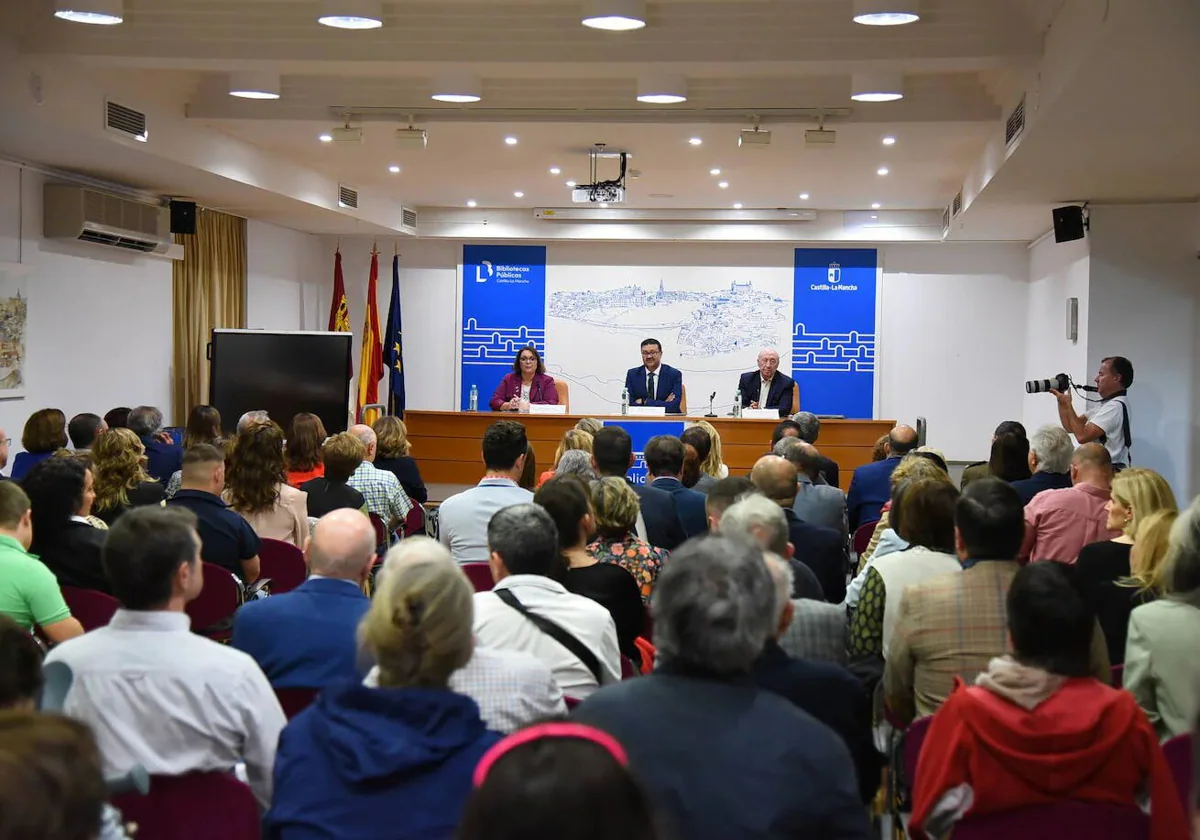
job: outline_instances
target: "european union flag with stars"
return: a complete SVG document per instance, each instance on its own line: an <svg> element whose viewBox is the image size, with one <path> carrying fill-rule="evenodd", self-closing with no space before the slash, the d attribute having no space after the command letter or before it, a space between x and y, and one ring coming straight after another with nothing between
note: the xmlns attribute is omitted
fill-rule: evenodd
<svg viewBox="0 0 1200 840"><path fill-rule="evenodd" d="M388 404L390 413L402 418L405 408L405 380L403 364L402 322L399 286L399 254L393 256L391 296L388 311L387 324L382 336L383 361L388 373L389 389Z"/></svg>

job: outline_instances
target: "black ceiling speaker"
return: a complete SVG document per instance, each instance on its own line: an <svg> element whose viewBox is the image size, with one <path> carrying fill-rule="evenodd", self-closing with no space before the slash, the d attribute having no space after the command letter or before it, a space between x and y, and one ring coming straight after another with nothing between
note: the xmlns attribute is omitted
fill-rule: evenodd
<svg viewBox="0 0 1200 840"><path fill-rule="evenodd" d="M1055 240L1058 243L1074 241L1084 238L1086 225L1083 206L1065 206L1056 208L1052 210Z"/></svg>
<svg viewBox="0 0 1200 840"><path fill-rule="evenodd" d="M196 210L197 206L195 202L175 200L170 201L170 233L175 234L194 235L196 231Z"/></svg>

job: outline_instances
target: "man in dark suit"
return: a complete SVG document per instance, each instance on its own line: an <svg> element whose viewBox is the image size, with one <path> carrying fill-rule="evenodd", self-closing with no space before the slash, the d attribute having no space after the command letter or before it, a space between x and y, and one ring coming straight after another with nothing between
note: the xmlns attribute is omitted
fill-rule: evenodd
<svg viewBox="0 0 1200 840"><path fill-rule="evenodd" d="M797 427L799 439L815 446L819 435L821 423L817 415L807 411L799 411L791 418ZM826 483L833 487L840 488L840 477L838 464L834 460L819 454L820 465L819 470Z"/></svg>
<svg viewBox="0 0 1200 840"><path fill-rule="evenodd" d="M168 435L163 432L163 416L160 410L151 406L139 406L129 411L128 428L138 435L145 448L147 463L146 471L153 478L165 486L173 474L182 468L182 448L174 444Z"/></svg>
<svg viewBox="0 0 1200 840"><path fill-rule="evenodd" d="M668 414L680 414L683 395L683 385L681 371L661 363L662 349L660 341L649 337L641 343L642 366L628 370L624 387L629 391L630 405L641 406L663 406Z"/></svg>
<svg viewBox="0 0 1200 840"><path fill-rule="evenodd" d="M605 426L595 434L593 444L592 465L598 476L602 478L612 476L624 478L639 496L640 509L646 532L646 539L652 546L672 551L688 538L679 517L673 497L665 490L637 484L628 479L627 473L634 462L631 438L626 430L618 426Z"/></svg>
<svg viewBox="0 0 1200 840"><path fill-rule="evenodd" d="M890 431L886 446L887 456L884 460L869 463L855 469L848 493L847 510L851 535L863 524L879 520L882 507L891 497L890 478L901 457L917 448L918 440L915 430L906 425L898 425Z"/></svg>
<svg viewBox="0 0 1200 840"><path fill-rule="evenodd" d="M681 479L684 467L684 446L678 437L659 435L650 439L645 448L644 455L651 487L668 492L673 498L681 522L688 538L707 533L707 515L705 509L705 495L684 486Z"/></svg>
<svg viewBox="0 0 1200 840"><path fill-rule="evenodd" d="M710 528L720 533L756 543L764 550L785 558L791 569L793 583L792 598L824 604L825 594L821 584L810 567L795 558L796 547L790 542L787 519L781 507L761 494L749 479L742 477L730 477L718 481L706 499Z"/></svg>
<svg viewBox="0 0 1200 840"><path fill-rule="evenodd" d="M236 613L231 644L254 658L274 688L321 688L360 677L357 658L356 628L371 604L361 589L375 559L375 535L369 519L356 509L338 509L319 519L307 543L305 554L312 576L298 588L290 592L246 604Z"/></svg>
<svg viewBox="0 0 1200 840"><path fill-rule="evenodd" d="M775 350L765 349L760 351L757 361L758 370L742 374L739 380L738 389L741 395L742 406L754 409L777 409L781 417L788 417L793 412L793 400L795 383L792 378L779 372L779 355Z"/></svg>

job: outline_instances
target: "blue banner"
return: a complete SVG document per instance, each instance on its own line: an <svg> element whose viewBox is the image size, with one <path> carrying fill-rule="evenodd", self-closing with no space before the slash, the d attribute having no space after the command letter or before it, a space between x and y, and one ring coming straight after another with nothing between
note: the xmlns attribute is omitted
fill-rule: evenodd
<svg viewBox="0 0 1200 840"><path fill-rule="evenodd" d="M877 251L873 249L795 249L793 321L792 376L799 383L802 409L819 414L843 415L848 418L871 418L873 414L876 321Z"/></svg>
<svg viewBox="0 0 1200 840"><path fill-rule="evenodd" d="M686 424L681 421L659 420L648 420L644 421L628 419L630 420L605 420L604 425L615 425L625 429L630 434L634 459L634 464L627 474L635 484L644 485L649 481L644 455L646 445L652 437L663 435L679 437L683 432Z"/></svg>
<svg viewBox="0 0 1200 840"><path fill-rule="evenodd" d="M532 345L545 357L546 248L542 246L463 245L460 409L465 410L469 407L469 394L472 383L478 387L480 411L488 411L488 401L505 374L512 372L514 361L521 347Z"/></svg>

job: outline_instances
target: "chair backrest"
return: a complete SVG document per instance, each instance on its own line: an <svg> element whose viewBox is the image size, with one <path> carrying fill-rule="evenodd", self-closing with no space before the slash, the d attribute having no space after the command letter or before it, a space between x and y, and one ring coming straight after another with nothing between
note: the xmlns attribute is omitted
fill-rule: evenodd
<svg viewBox="0 0 1200 840"><path fill-rule="evenodd" d="M640 676L640 671L629 657L623 655L620 657L621 677L622 680L630 679L635 677Z"/></svg>
<svg viewBox="0 0 1200 840"><path fill-rule="evenodd" d="M203 563L203 587L198 597L187 604L185 610L191 620L191 631L199 633L228 618L237 610L241 600L240 585L231 573L222 567L207 563Z"/></svg>
<svg viewBox="0 0 1200 840"><path fill-rule="evenodd" d="M113 597L98 591L69 586L62 586L61 591L65 601L73 617L77 619L86 631L106 626L120 606L119 602Z"/></svg>
<svg viewBox="0 0 1200 840"><path fill-rule="evenodd" d="M564 696L564 701L568 711L578 706L582 701L578 698L573 697L569 696Z"/></svg>
<svg viewBox="0 0 1200 840"><path fill-rule="evenodd" d="M1054 803L983 815L968 815L955 825L952 834L954 840L1060 840L1064 838L1087 838L1091 840L1142 840L1149 837L1149 817L1136 807L1093 802L1063 801Z"/></svg>
<svg viewBox="0 0 1200 840"><path fill-rule="evenodd" d="M214 772L198 772L179 776L151 776L149 794L123 793L112 797L112 804L121 812L124 822L137 823L138 837L156 840L260 840L260 819L257 803L249 787L236 779L232 773Z"/></svg>
<svg viewBox="0 0 1200 840"><path fill-rule="evenodd" d="M491 591L494 585L494 580L489 565L485 563L474 562L462 564L462 569L472 584L476 592L482 592Z"/></svg>
<svg viewBox="0 0 1200 840"><path fill-rule="evenodd" d="M1110 679L1112 687L1119 689L1123 688L1123 682L1124 664L1111 666L1111 675Z"/></svg>
<svg viewBox="0 0 1200 840"><path fill-rule="evenodd" d="M303 552L292 543L270 538L262 538L259 552L260 566L260 577L271 578L271 594L280 594L293 590L305 581L308 573Z"/></svg>
<svg viewBox="0 0 1200 840"><path fill-rule="evenodd" d="M681 385L680 413L683 415L687 415L687 390L686 385Z"/></svg>
<svg viewBox="0 0 1200 840"><path fill-rule="evenodd" d="M1163 752L1177 787L1185 813L1191 813L1190 800L1195 769L1193 765L1193 743L1194 733L1185 733L1168 739L1162 746Z"/></svg>
<svg viewBox="0 0 1200 840"><path fill-rule="evenodd" d="M559 405L565 406L568 413L570 412L569 401L569 383L560 379L555 379L555 383Z"/></svg>
<svg viewBox="0 0 1200 840"><path fill-rule="evenodd" d="M798 383L794 383L792 399L792 406L791 413L794 415L800 411L800 392Z"/></svg>
<svg viewBox="0 0 1200 840"><path fill-rule="evenodd" d="M313 688L273 688L274 692L287 719L290 720L310 705L316 698L319 693L319 689Z"/></svg>
<svg viewBox="0 0 1200 840"><path fill-rule="evenodd" d="M913 721L904 733L903 760L903 767L904 777L910 786L914 784L919 756L930 725L932 721L932 716L926 716Z"/></svg>
<svg viewBox="0 0 1200 840"><path fill-rule="evenodd" d="M371 511L368 516L375 531L376 539L376 544L380 553L386 553L388 546L388 540L386 524L383 520L381 516Z"/></svg>
<svg viewBox="0 0 1200 840"><path fill-rule="evenodd" d="M414 501L413 506L406 518L402 526L402 533L404 537L412 536L418 534L424 533L426 526L426 512L424 506Z"/></svg>
<svg viewBox="0 0 1200 840"><path fill-rule="evenodd" d="M864 523L857 528L853 537L853 547L856 555L862 555L866 550L869 545L878 521L879 520Z"/></svg>
<svg viewBox="0 0 1200 840"><path fill-rule="evenodd" d="M73 672L67 663L60 661L55 661L42 666L43 684L38 703L38 710L46 713L61 712L65 704L65 700L73 682Z"/></svg>

